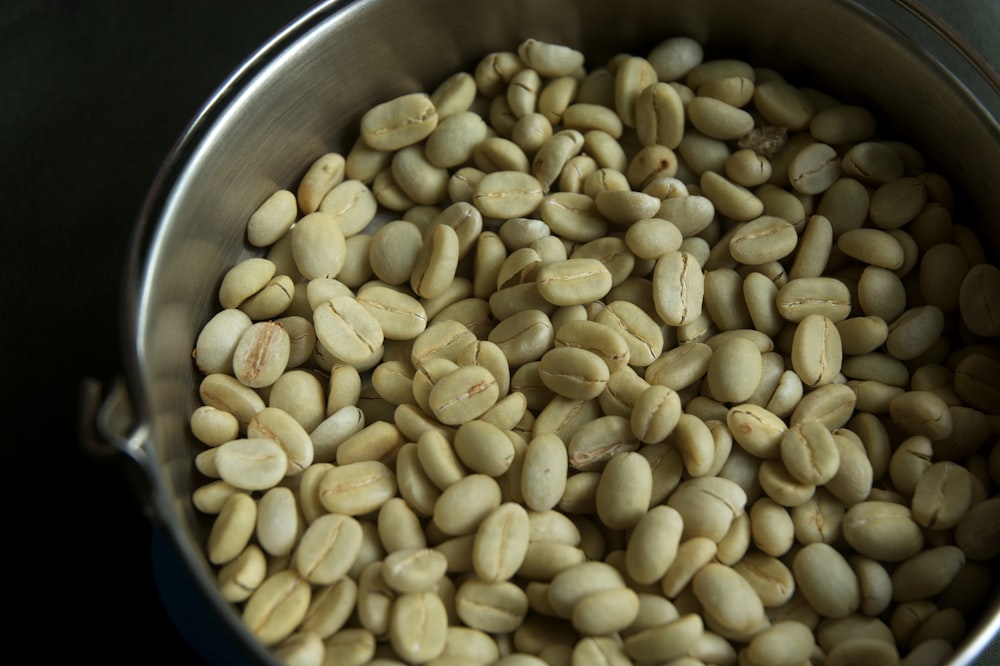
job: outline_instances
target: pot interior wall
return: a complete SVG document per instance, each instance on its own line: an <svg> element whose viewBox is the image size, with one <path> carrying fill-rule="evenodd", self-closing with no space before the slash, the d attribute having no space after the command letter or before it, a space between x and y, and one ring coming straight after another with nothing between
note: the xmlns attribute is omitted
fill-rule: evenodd
<svg viewBox="0 0 1000 666"><path fill-rule="evenodd" d="M486 0L455 3L450 0L367 0L332 4L312 16L297 44L264 60L253 78L237 78L224 106L211 109L186 153L177 173L161 183L152 216L135 289L136 380L148 415L159 508L206 590L212 586L210 568L201 552L209 523L190 506L189 497L198 483L192 461L200 447L187 435L187 418L198 402L191 353L197 332L217 308L216 292L224 270L256 251L244 242L246 219L276 188L294 188L310 162L326 151L350 149L361 113L374 104L406 92L429 91L455 70L471 70L482 55L495 50L510 50L527 37L567 44L586 52L588 67L602 64L619 51L645 55L652 46L669 36L686 35L705 43L708 57L739 57L780 70L796 83L822 89L881 111L881 131L919 146L933 166L960 188L966 223L978 225L990 247L998 247L993 220L1000 219L1000 198L990 192L990 183L1000 182L998 131L957 83L922 57L904 36L871 21L871 16L853 5L833 0L623 0L609 3L598 0Z"/></svg>

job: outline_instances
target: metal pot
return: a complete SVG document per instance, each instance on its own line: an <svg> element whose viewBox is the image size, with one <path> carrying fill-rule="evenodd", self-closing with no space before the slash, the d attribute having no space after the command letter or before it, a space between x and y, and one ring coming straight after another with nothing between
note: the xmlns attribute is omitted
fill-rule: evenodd
<svg viewBox="0 0 1000 666"><path fill-rule="evenodd" d="M218 596L204 547L210 523L191 506L190 496L200 482L192 461L200 446L190 436L187 419L197 404L197 381L190 353L198 330L217 308L216 295L220 277L233 263L257 253L244 241L246 220L265 197L279 187L294 187L310 162L326 151L348 151L361 115L371 105L403 93L430 89L455 70L470 70L483 54L512 47L527 37L568 44L587 53L589 63L602 63L618 52L643 53L667 36L688 35L706 44L707 55L736 56L809 81L811 85L878 110L897 136L920 147L930 163L959 187L963 219L976 226L988 248L1000 252L1000 199L994 186L1000 179L1000 77L917 4L908 0L857 2L846 0L547 0L364 0L335 0L318 5L269 41L221 86L178 142L155 181L136 227L123 284L122 334L126 381L106 398L95 421L103 439L137 464L142 482L142 499L150 516L172 540L206 601L233 634L261 663L274 661L241 624L237 611ZM955 656L954 664L971 664L1000 631L1000 596L998 592Z"/></svg>

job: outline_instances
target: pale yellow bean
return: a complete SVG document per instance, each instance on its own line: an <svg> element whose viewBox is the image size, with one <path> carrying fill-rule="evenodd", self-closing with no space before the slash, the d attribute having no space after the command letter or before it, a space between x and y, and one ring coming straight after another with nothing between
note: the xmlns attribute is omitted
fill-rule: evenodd
<svg viewBox="0 0 1000 666"><path fill-rule="evenodd" d="M512 582L505 581L490 583L470 578L458 587L455 601L457 615L466 626L490 633L504 633L513 631L519 627L528 611L528 600L523 590Z"/></svg>
<svg viewBox="0 0 1000 666"><path fill-rule="evenodd" d="M447 610L442 599L433 592L421 592L400 595L393 603L389 623L389 639L397 655L412 663L422 663L435 658L444 651L447 638Z"/></svg>
<svg viewBox="0 0 1000 666"><path fill-rule="evenodd" d="M889 502L872 500L858 503L850 508L844 518L844 536L850 545L863 555L887 562L897 562L907 559L920 551L924 543L924 538L919 525L913 519L909 507Z"/></svg>
<svg viewBox="0 0 1000 666"><path fill-rule="evenodd" d="M321 503L327 510L348 515L362 515L376 510L386 501L395 495L397 488L395 473L387 466L377 460L355 462L329 469L323 476L318 489Z"/></svg>
<svg viewBox="0 0 1000 666"><path fill-rule="evenodd" d="M472 534L486 517L501 504L501 493L499 484L491 477L481 474L470 474L448 486L441 495L434 508L433 520L438 529L446 534L457 536Z"/></svg>
<svg viewBox="0 0 1000 666"><path fill-rule="evenodd" d="M751 265L757 265L784 258L794 251L798 242L798 234L792 224L781 218L768 215L763 215L748 221L739 227L729 241L729 249L733 258L740 263Z"/></svg>
<svg viewBox="0 0 1000 666"><path fill-rule="evenodd" d="M656 312L664 322L672 326L681 326L697 319L702 311L704 291L704 279L701 266L695 257L688 252L674 251L665 254L656 261L653 278L653 293Z"/></svg>
<svg viewBox="0 0 1000 666"><path fill-rule="evenodd" d="M860 588L857 578L844 556L831 546L824 543L814 543L806 546L797 553L793 561L793 569L799 589L813 608L823 616L835 619L845 617L857 610L861 603Z"/></svg>
<svg viewBox="0 0 1000 666"><path fill-rule="evenodd" d="M602 523L612 529L628 529L634 527L648 509L652 490L652 472L648 459L632 450L614 454L608 461L601 474L595 497L597 513Z"/></svg>
<svg viewBox="0 0 1000 666"><path fill-rule="evenodd" d="M630 578L641 584L654 584L662 579L677 557L683 528L683 520L681 514L671 507L661 505L652 508L638 520L628 541L625 563L627 572Z"/></svg>
<svg viewBox="0 0 1000 666"><path fill-rule="evenodd" d="M232 360L232 372L241 383L252 388L270 387L287 369L291 351L291 342L287 332L280 324L269 321L254 323L242 333L233 351Z"/></svg>
<svg viewBox="0 0 1000 666"><path fill-rule="evenodd" d="M692 578L692 590L704 610L707 626L724 635L747 635L765 626L767 621L760 598L746 580L731 568L718 563L708 563Z"/></svg>
<svg viewBox="0 0 1000 666"><path fill-rule="evenodd" d="M305 530L295 550L294 563L296 571L306 580L315 585L327 585L335 583L343 578L349 572L360 552L362 544L362 528L360 523L352 517L336 513L330 513L316 519Z"/></svg>
<svg viewBox="0 0 1000 666"><path fill-rule="evenodd" d="M292 570L284 570L271 575L258 587L247 601L242 610L242 621L257 639L267 646L273 646L291 635L307 613L312 594L309 583Z"/></svg>
<svg viewBox="0 0 1000 666"><path fill-rule="evenodd" d="M717 543L722 540L736 518L744 513L747 500L746 492L736 482L720 477L697 477L681 482L667 500L667 505L677 510L684 520L684 540L702 536L710 538Z"/></svg>
<svg viewBox="0 0 1000 666"><path fill-rule="evenodd" d="M429 95L422 93L410 93L377 105L365 113L361 120L361 136L368 146L377 150L392 151L415 143L427 137L438 125L438 115Z"/></svg>

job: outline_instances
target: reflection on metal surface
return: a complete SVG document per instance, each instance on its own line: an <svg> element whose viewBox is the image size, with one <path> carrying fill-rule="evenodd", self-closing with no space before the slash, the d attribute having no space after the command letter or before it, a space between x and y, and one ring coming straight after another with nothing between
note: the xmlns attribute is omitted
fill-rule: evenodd
<svg viewBox="0 0 1000 666"><path fill-rule="evenodd" d="M943 17L916 0L894 0L898 5L921 21L965 59L996 93L1000 95L1000 73L996 64L992 63L981 53L961 34L950 25Z"/></svg>

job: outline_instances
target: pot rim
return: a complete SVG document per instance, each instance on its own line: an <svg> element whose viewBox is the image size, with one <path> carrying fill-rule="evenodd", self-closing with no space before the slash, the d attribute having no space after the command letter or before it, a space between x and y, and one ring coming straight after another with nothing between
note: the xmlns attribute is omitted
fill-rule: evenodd
<svg viewBox="0 0 1000 666"><path fill-rule="evenodd" d="M123 351L125 389L130 400L132 431L121 451L138 463L149 485L148 496L141 498L148 505L151 518L161 527L214 610L225 618L227 626L263 661L273 662L274 656L260 645L218 593L178 523L177 514L160 469L146 448L155 445L150 436L151 409L143 377L145 352L139 327L147 318L149 282L146 278L150 255L163 231L164 213L191 157L233 103L240 99L275 58L293 49L302 38L350 8L366 3L362 0L323 0L291 21L245 58L197 111L166 156L144 199L131 235L121 282L121 316L119 333ZM907 36L885 16L902 11L936 39L935 50L922 52L981 105L985 116L997 123L1000 118L1000 72L940 17L915 0L884 0L882 8L872 8L859 0L829 0L850 10L864 14L881 31ZM971 665L976 656L984 652L1000 632L1000 598L991 603L989 617L972 629L953 658ZM960 64L963 72L953 72L954 63Z"/></svg>

